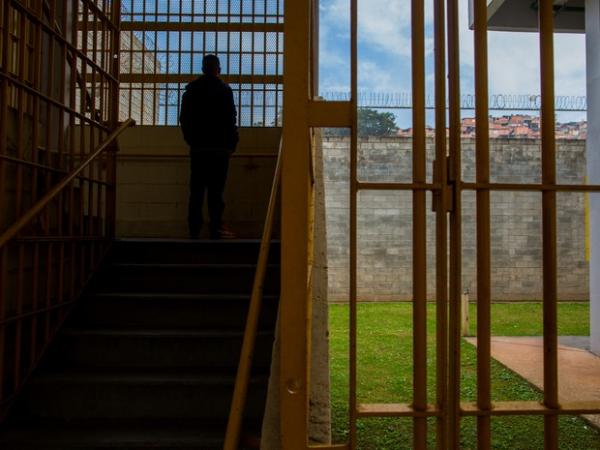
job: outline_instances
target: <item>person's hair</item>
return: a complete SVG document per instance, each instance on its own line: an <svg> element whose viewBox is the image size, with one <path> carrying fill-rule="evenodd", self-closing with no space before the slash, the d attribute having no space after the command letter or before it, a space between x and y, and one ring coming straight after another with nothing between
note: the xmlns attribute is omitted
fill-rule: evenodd
<svg viewBox="0 0 600 450"><path fill-rule="evenodd" d="M216 55L212 54L208 54L203 57L202 64L202 72L205 74L211 74L218 71L220 68L220 63L219 59Z"/></svg>

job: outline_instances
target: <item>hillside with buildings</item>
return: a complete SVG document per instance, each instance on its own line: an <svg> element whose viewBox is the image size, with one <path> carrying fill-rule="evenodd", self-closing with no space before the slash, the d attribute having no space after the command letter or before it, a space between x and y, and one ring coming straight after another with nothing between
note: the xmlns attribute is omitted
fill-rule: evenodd
<svg viewBox="0 0 600 450"><path fill-rule="evenodd" d="M489 130L490 138L540 139L540 117L536 116L520 114L512 114L495 117L490 116L489 121ZM576 122L556 123L556 137L560 139L583 140L587 139L587 121ZM466 138L475 137L476 127L475 118L463 118L461 125L461 135ZM401 137L408 137L412 136L412 128L398 130L397 135ZM427 135L433 137L435 132L434 128L427 128Z"/></svg>

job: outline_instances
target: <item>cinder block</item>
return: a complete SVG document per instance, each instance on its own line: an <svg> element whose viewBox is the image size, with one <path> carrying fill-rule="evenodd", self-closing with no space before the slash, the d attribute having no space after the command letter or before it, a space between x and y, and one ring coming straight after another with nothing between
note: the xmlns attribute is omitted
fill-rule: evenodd
<svg viewBox="0 0 600 450"><path fill-rule="evenodd" d="M359 254L363 259L368 255L369 264L360 265L365 274L376 272L380 281L361 286L361 300L367 300L405 297L410 299L412 236L412 210L410 193L363 192L361 196L359 212ZM493 192L492 197L492 265L494 272L494 294L497 299L516 299L539 298L541 273L541 197L539 193L517 192ZM334 298L342 298L347 292L347 277L343 270L347 265L349 199L348 195L349 147L348 139L328 138L324 144L328 234L329 266L340 269L330 273L330 290ZM586 298L589 274L583 253L583 206L582 195L561 199L562 193L559 197L558 223L559 231L559 257L568 269L569 296L573 294L572 286L579 286L581 298ZM361 142L359 168L362 179L376 181L410 181L412 164L412 140L399 138L369 138ZM491 140L491 158L492 180L497 181L523 183L540 182L541 173L540 144L536 140ZM465 191L463 203L463 285L475 292L475 195ZM559 178L566 180L581 180L585 170L585 146L583 142L560 141L557 149ZM475 171L475 144L473 139L464 139L463 144L463 177L473 182ZM428 249L428 274L435 274L434 242L435 236L435 216L428 211L427 223ZM434 155L433 141L428 139L427 157L430 162ZM430 290L435 286L430 277L427 284ZM409 265L401 265L404 259Z"/></svg>

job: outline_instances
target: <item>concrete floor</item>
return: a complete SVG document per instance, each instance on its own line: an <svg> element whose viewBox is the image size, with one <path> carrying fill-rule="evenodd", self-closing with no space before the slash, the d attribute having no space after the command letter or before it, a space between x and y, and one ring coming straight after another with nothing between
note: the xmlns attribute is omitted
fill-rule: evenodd
<svg viewBox="0 0 600 450"><path fill-rule="evenodd" d="M564 336L559 338L558 364L559 368L559 398L572 401L600 401L600 357L589 352L589 337ZM541 337L491 337L491 351L492 357L511 370L517 373L539 389L543 389L543 350ZM600 427L600 414L583 416L596 426ZM465 338L466 341L476 346L477 338Z"/></svg>

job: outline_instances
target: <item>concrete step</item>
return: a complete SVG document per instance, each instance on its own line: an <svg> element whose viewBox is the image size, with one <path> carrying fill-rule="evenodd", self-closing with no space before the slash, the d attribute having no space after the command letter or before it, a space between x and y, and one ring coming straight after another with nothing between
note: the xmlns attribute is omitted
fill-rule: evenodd
<svg viewBox="0 0 600 450"><path fill-rule="evenodd" d="M43 368L60 367L65 369L76 368L83 368L87 369L109 367L127 370L160 367L167 370L179 368L196 369L230 369L229 373L234 373L238 365L243 335L242 331L211 329L196 330L192 329L71 329L62 330L44 361ZM268 373L271 357L271 351L274 337L272 330L259 332L257 336L254 363L254 368L262 373Z"/></svg>
<svg viewBox="0 0 600 450"><path fill-rule="evenodd" d="M77 371L39 374L32 379L13 412L19 417L19 422L23 423L29 420L44 419L76 420L81 419L141 419L148 420L201 419L225 421L228 415L235 377L229 373L212 373L172 371L166 373L163 368L154 370L148 369L142 372L125 372L121 370L103 371ZM267 386L267 375L255 375L251 379L245 417L258 420L262 417Z"/></svg>
<svg viewBox="0 0 600 450"><path fill-rule="evenodd" d="M117 242L103 269L99 271L47 352L44 360L17 400L0 435L0 450L126 449L220 449L229 410L258 251L258 241L204 241L140 240ZM254 436L258 435L264 411L279 292L279 249L277 243L272 250L272 260L268 269L253 372L245 416L245 424L253 424Z"/></svg>
<svg viewBox="0 0 600 450"><path fill-rule="evenodd" d="M250 293L255 273L255 264L149 264L127 263L114 263L105 268L100 276L93 284L93 288L99 292L132 292L216 294L231 294ZM264 286L264 292L268 294L279 293L279 266L270 264L267 268L267 273Z"/></svg>
<svg viewBox="0 0 600 450"><path fill-rule="evenodd" d="M206 264L239 263L256 264L260 244L259 240L194 240L172 239L125 239L114 242L111 259L115 263L130 263L165 264L169 263L190 264ZM272 241L270 248L269 264L278 264L280 260L280 241Z"/></svg>
<svg viewBox="0 0 600 450"><path fill-rule="evenodd" d="M244 326L250 297L249 293L235 294L190 294L119 292L121 293L89 293L77 306L68 322L68 326L99 328L172 328L217 329L228 330L233 329L242 330ZM274 295L268 295L263 298L263 304L259 329L273 329L276 318L278 297Z"/></svg>
<svg viewBox="0 0 600 450"><path fill-rule="evenodd" d="M83 450L99 450L110 449L114 450L171 449L192 449L213 450L222 449L225 426L224 422L180 419L176 421L124 420L115 421L99 420L45 421L23 424L18 424L0 432L0 447L4 450L26 450L33 449L56 450L72 449ZM258 425L252 424L253 429L248 433L254 433Z"/></svg>

